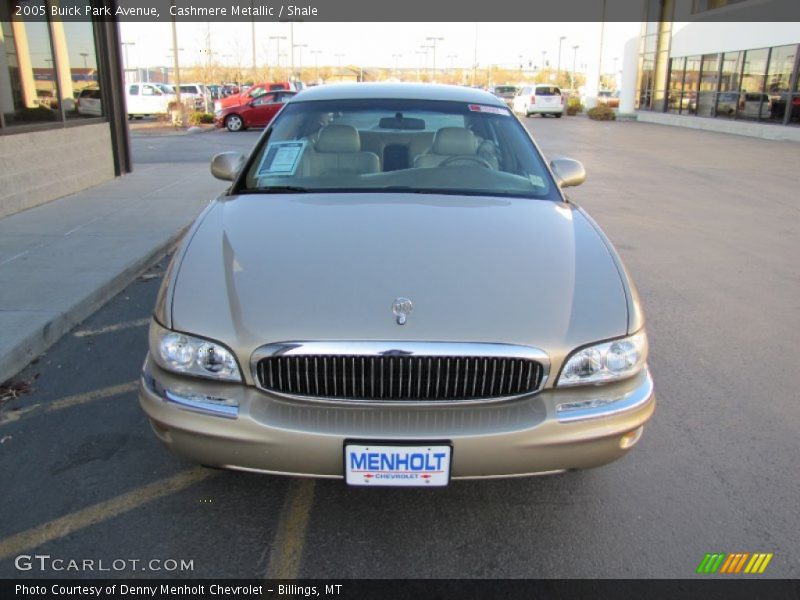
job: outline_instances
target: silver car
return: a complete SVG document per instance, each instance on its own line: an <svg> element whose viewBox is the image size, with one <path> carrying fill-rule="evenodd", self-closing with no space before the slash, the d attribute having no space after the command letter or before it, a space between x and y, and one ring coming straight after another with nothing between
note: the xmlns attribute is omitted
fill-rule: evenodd
<svg viewBox="0 0 800 600"><path fill-rule="evenodd" d="M584 167L569 158L546 161L525 128L502 101L486 92L460 86L360 84L313 87L290 100L263 134L249 157L227 152L213 157L212 174L232 182L228 192L211 203L191 227L168 270L154 311L139 397L157 436L174 452L200 464L244 471L337 478L358 486L444 486L452 479L532 475L599 466L621 457L638 441L656 403L647 361L647 340L638 295L616 251L594 221L564 195L563 188L584 182Z"/></svg>

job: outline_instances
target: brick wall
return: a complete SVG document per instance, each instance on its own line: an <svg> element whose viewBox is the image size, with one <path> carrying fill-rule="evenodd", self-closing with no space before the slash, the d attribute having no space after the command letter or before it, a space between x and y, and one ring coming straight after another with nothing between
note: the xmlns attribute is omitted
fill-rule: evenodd
<svg viewBox="0 0 800 600"><path fill-rule="evenodd" d="M0 136L0 218L7 216L115 178L109 123L95 124Z"/></svg>

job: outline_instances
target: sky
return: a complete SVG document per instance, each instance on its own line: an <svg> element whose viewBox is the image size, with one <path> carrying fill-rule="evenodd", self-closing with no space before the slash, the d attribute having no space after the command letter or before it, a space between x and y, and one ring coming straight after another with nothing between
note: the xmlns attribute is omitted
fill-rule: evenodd
<svg viewBox="0 0 800 600"><path fill-rule="evenodd" d="M574 59L577 69L598 59L601 23L320 23L294 23L294 45L307 44L295 49L295 65L312 66L317 59L320 65L345 65L411 68L425 67L426 58L420 46L432 44L427 37L444 38L436 41L436 68L472 68L476 46L479 66L497 65L517 69L521 61L527 66L530 60L534 66L541 65L543 55L553 69L558 63L559 37L566 36L561 45L561 69L571 71ZM218 62L224 65L249 67L252 61L251 22L226 23L179 23L177 32L181 64L189 65L200 62L209 37ZM120 24L122 41L134 43L126 49L131 67L171 65L171 24L130 22ZM259 66L276 64L278 42L282 53L281 66L287 66L291 31L289 23L257 22L256 27L256 58ZM602 72L610 73L621 68L624 42L639 35L640 22L604 24ZM427 68L432 68L433 52L428 49ZM269 39L273 36L286 36L285 40Z"/></svg>

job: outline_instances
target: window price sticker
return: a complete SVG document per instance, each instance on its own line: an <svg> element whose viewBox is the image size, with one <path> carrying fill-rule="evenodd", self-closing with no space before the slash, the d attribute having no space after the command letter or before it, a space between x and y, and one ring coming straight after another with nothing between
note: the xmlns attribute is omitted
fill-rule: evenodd
<svg viewBox="0 0 800 600"><path fill-rule="evenodd" d="M471 104L467 106L471 112L480 112L501 115L506 116L510 116L510 112L505 108L493 106L483 105Z"/></svg>
<svg viewBox="0 0 800 600"><path fill-rule="evenodd" d="M258 172L258 176L269 175L294 175L297 169L300 158L305 148L306 144L306 140L295 140L297 141L275 142L269 144L259 167Z"/></svg>

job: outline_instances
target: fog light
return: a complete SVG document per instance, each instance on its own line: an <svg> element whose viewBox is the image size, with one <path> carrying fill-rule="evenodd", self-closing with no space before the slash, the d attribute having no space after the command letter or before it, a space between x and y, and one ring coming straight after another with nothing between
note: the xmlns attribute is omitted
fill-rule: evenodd
<svg viewBox="0 0 800 600"><path fill-rule="evenodd" d="M633 446L639 441L643 432L643 425L634 430L624 435L620 438L620 448L625 449L631 448Z"/></svg>

